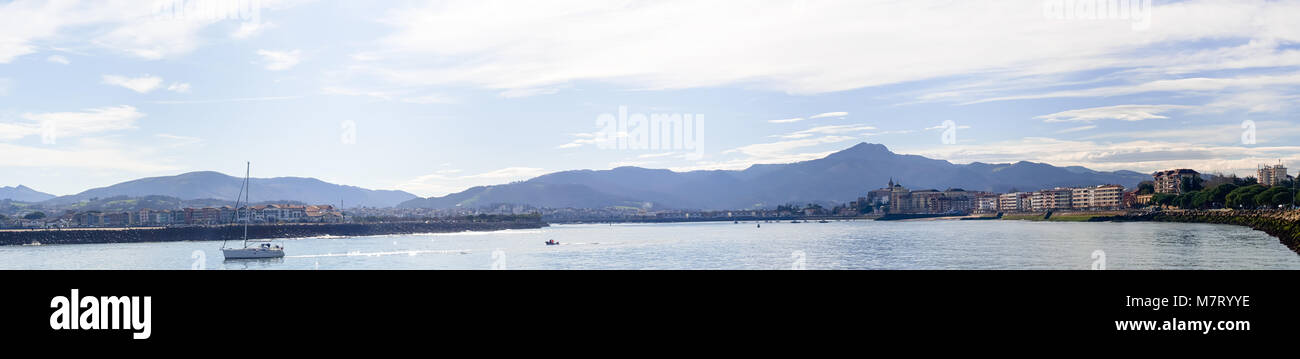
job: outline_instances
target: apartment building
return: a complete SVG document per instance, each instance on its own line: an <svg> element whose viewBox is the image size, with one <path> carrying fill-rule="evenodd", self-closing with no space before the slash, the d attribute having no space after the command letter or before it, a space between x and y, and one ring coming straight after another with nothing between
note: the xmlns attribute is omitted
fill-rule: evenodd
<svg viewBox="0 0 1300 359"><path fill-rule="evenodd" d="M1200 174L1197 171L1189 169L1176 169L1156 172L1153 174L1155 190L1156 193L1178 194L1182 194L1183 183L1190 181L1194 178L1199 178Z"/></svg>
<svg viewBox="0 0 1300 359"><path fill-rule="evenodd" d="M1123 207L1124 187L1119 185L1101 185L1096 187L1072 188L1072 208L1079 210L1092 210L1117 209Z"/></svg>

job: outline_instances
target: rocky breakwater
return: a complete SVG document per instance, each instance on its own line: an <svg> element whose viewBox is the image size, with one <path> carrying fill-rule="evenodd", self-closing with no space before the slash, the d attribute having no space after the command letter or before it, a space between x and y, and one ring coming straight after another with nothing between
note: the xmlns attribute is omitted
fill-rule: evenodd
<svg viewBox="0 0 1300 359"><path fill-rule="evenodd" d="M1300 211L1294 210L1174 210L1169 211L1131 212L1121 215L1104 218L1104 220L1119 221L1145 221L1226 224L1245 226L1265 232L1277 238L1285 245L1300 254Z"/></svg>
<svg viewBox="0 0 1300 359"><path fill-rule="evenodd" d="M227 225L223 226L195 226L183 227L39 230L0 231L0 245L19 245L35 243L50 244L123 243L152 242L242 240L244 233L244 226ZM323 236L362 236L425 233L443 233L473 231L489 231L513 229L533 229L547 226L546 222L536 221L431 221L427 222L352 223L332 224L303 224L257 225L247 226L249 239L275 239Z"/></svg>

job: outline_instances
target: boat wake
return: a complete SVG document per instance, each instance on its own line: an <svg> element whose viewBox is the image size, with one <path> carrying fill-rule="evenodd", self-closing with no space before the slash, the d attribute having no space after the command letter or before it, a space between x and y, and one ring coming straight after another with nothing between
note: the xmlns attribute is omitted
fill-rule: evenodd
<svg viewBox="0 0 1300 359"><path fill-rule="evenodd" d="M345 253L334 253L307 255L284 256L286 258L310 258L333 257L372 257L400 255L415 256L422 254L469 254L473 251L467 250L420 250L398 251L372 252L367 252L353 251Z"/></svg>
<svg viewBox="0 0 1300 359"><path fill-rule="evenodd" d="M544 232L540 230L529 230L503 229L505 230L487 231L466 231L458 232L436 233L417 233L409 234L409 236L470 236L483 235L506 234L540 234Z"/></svg>

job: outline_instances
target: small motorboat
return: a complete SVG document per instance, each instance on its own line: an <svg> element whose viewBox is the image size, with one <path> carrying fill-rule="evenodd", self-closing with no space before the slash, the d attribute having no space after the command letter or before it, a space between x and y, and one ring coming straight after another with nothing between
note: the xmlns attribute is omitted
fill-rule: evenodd
<svg viewBox="0 0 1300 359"><path fill-rule="evenodd" d="M549 246L550 245L558 245L561 243L553 239L550 240L546 241L545 244Z"/></svg>
<svg viewBox="0 0 1300 359"><path fill-rule="evenodd" d="M818 223L830 223L829 221L825 220L819 220Z"/></svg>

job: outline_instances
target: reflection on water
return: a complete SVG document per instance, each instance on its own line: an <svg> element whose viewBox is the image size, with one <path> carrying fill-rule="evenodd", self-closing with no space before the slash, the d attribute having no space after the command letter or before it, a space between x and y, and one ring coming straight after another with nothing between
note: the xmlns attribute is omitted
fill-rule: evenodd
<svg viewBox="0 0 1300 359"><path fill-rule="evenodd" d="M253 259L224 259L222 263L226 269L268 269L275 265L281 264L285 262L284 258L255 258Z"/></svg>
<svg viewBox="0 0 1300 359"><path fill-rule="evenodd" d="M1300 269L1300 257L1266 234L1243 227L1201 224L1155 223L1055 223L1008 221L946 221L898 222L845 221L825 223L718 223L588 225L558 225L541 229L469 233L401 235L364 237L324 237L284 240L286 258L247 260L221 260L220 242L191 242L26 246L0 247L0 269L496 269L801 269L1090 269L1095 251L1104 251L1107 269ZM562 245L544 245L550 238Z"/></svg>

